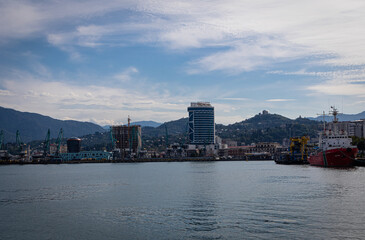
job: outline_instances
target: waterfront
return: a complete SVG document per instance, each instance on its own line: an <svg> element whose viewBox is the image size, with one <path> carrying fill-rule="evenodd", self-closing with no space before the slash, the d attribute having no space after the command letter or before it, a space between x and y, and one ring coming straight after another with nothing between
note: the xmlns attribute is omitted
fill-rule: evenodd
<svg viewBox="0 0 365 240"><path fill-rule="evenodd" d="M0 166L0 239L7 239L246 239L270 239L275 238L298 239L316 239L343 238L360 239L365 235L363 224L365 220L365 180L365 168L333 169L314 167L306 165L295 166L277 165L273 162L180 162L158 163L118 163L67 165L14 165Z"/></svg>

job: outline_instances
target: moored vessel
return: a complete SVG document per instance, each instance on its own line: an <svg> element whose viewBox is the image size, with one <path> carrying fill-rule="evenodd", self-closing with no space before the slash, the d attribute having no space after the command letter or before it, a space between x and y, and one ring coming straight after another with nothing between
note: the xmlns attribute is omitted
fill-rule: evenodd
<svg viewBox="0 0 365 240"><path fill-rule="evenodd" d="M301 136L303 137L298 137L290 138L290 145L288 151L289 152L282 153L278 156L276 156L275 162L278 164L292 164L297 165L304 164L308 164L307 157L308 159L308 146L307 144L309 140L309 136Z"/></svg>
<svg viewBox="0 0 365 240"><path fill-rule="evenodd" d="M309 156L308 161L310 165L328 167L350 167L354 165L354 160L358 151L357 147L352 144L352 137L348 136L347 131L339 130L336 123L338 122L337 116L338 112L335 107L331 107L332 111L331 113L334 117L333 123L334 129L332 130L326 130L324 122L324 128L323 132L319 136L319 140L318 149L313 153Z"/></svg>

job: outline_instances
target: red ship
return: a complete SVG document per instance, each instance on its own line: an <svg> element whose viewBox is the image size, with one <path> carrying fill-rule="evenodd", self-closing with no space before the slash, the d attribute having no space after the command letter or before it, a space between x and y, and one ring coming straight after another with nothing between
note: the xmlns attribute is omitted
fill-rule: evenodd
<svg viewBox="0 0 365 240"><path fill-rule="evenodd" d="M336 126L336 124L338 121L337 116L338 112L336 108L330 107L334 110L331 112L334 117L333 124L334 128L333 131L324 129L323 133L320 134L319 139L319 143L318 150L308 158L309 165L328 167L349 167L353 166L355 157L356 157L358 150L356 146L352 145L352 140L345 131L339 131Z"/></svg>

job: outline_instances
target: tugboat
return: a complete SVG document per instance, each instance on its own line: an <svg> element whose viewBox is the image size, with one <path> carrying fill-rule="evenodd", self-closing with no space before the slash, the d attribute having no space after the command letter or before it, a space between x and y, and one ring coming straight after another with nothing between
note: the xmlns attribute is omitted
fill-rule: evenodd
<svg viewBox="0 0 365 240"><path fill-rule="evenodd" d="M338 112L335 107L331 107L333 111L330 113L334 116L333 124L334 128L333 131L329 130L326 130L324 122L324 128L323 132L319 136L319 141L318 148L313 154L309 156L308 160L309 164L314 166L329 167L350 167L354 165L354 161L358 150L356 146L352 145L352 140L345 131L338 131L337 126L338 119L337 118Z"/></svg>
<svg viewBox="0 0 365 240"><path fill-rule="evenodd" d="M291 141L289 149L288 148L289 152L282 154L275 159L276 164L293 164L297 165L304 164L308 164L307 158L308 156L308 146L307 144L309 140L309 137L305 136L301 137L290 138Z"/></svg>

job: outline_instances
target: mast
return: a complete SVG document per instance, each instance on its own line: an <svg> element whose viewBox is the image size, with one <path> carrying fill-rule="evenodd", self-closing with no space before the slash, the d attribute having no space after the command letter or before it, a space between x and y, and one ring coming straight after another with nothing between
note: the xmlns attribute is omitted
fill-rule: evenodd
<svg viewBox="0 0 365 240"><path fill-rule="evenodd" d="M325 132L326 131L326 127L325 116L325 111L323 111L323 131Z"/></svg>
<svg viewBox="0 0 365 240"><path fill-rule="evenodd" d="M335 134L338 133L338 124L337 126L338 120L337 116L339 113L336 107L335 106L331 106L331 110L332 109L330 112L331 116L332 114L334 118L333 121L333 127L334 127L333 131Z"/></svg>
<svg viewBox="0 0 365 240"><path fill-rule="evenodd" d="M130 131L130 122L131 120L129 114L128 117L128 139L129 153L131 153L131 146Z"/></svg>
<svg viewBox="0 0 365 240"><path fill-rule="evenodd" d="M338 122L338 117L337 119L338 111L334 106L331 106L332 111L331 112L334 117L334 118L333 122L336 123Z"/></svg>

